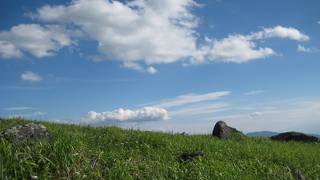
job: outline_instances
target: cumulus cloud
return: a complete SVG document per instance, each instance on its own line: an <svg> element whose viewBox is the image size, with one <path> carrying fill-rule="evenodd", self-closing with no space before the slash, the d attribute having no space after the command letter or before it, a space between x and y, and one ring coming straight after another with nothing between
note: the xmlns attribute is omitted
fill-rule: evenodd
<svg viewBox="0 0 320 180"><path fill-rule="evenodd" d="M25 71L25 72L21 74L21 79L26 81L37 82L42 80L42 77L39 75L31 71Z"/></svg>
<svg viewBox="0 0 320 180"><path fill-rule="evenodd" d="M5 59L14 58L18 58L22 57L22 52L13 44L11 42L3 41L0 40L0 57Z"/></svg>
<svg viewBox="0 0 320 180"><path fill-rule="evenodd" d="M271 28L265 28L261 31L255 32L248 35L230 35L229 37L219 40L212 40L208 39L207 45L197 45L198 38L195 34L195 29L198 25L197 17L191 11L192 8L198 6L194 1L190 0L170 1L172 0L158 1L151 0L145 1L136 0L129 3L124 3L117 1L96 0L92 1L77 0L66 6L45 6L39 9L35 17L45 22L70 23L77 25L93 39L99 42L99 49L106 59L116 59L124 62L124 67L140 71L149 72L155 72L152 68L144 69L138 63L142 62L148 64L170 63L188 59L200 63L208 61L232 62L241 63L256 59L265 58L275 54L271 48L265 47L257 47L255 40L271 38L283 38L301 41L305 41L310 38L298 30L291 27L276 26Z"/></svg>
<svg viewBox="0 0 320 180"><path fill-rule="evenodd" d="M275 26L271 28L265 28L261 31L254 32L247 35L237 34L229 36L220 40L214 39L206 38L206 45L202 46L195 54L195 63L202 63L206 61L221 62L225 62L242 63L254 60L268 57L276 54L274 50L268 47L257 47L257 40L263 40L271 38L280 38L293 40L298 41L307 41L310 39L307 35L292 27Z"/></svg>
<svg viewBox="0 0 320 180"><path fill-rule="evenodd" d="M0 31L0 56L6 58L17 58L22 56L23 52L25 52L39 58L47 56L51 56L55 54L58 50L64 47L73 44L71 39L66 33L65 35L64 29L59 26L52 25L50 26L43 26L36 24L19 24L21 25L14 26L8 31Z"/></svg>
<svg viewBox="0 0 320 180"><path fill-rule="evenodd" d="M228 37L221 40L212 40L208 39L207 42L208 42L208 46L203 49L206 54L206 56L210 61L231 62L237 63L241 63L256 59L265 58L275 54L275 52L270 48L265 48L257 47L256 44L245 36L241 35L232 35Z"/></svg>
<svg viewBox="0 0 320 180"><path fill-rule="evenodd" d="M221 91L217 92L213 92L204 94L188 94L177 96L176 98L168 99L164 100L154 106L159 107L166 108L180 106L193 103L197 103L201 102L208 101L216 100L229 95L232 92L228 91Z"/></svg>
<svg viewBox="0 0 320 180"><path fill-rule="evenodd" d="M300 52L311 52L311 49L309 48L307 48L299 44L297 48L297 51Z"/></svg>
<svg viewBox="0 0 320 180"><path fill-rule="evenodd" d="M272 28L265 28L261 31L253 33L247 37L250 39L260 39L277 38L282 38L294 40L299 41L307 41L311 38L305 34L301 32L295 28L291 27L276 26Z"/></svg>
<svg viewBox="0 0 320 180"><path fill-rule="evenodd" d="M92 39L99 43L98 49L104 55L106 59L116 59L120 61L130 62L143 61L148 64L169 63L188 57L196 50L196 37L193 29L197 26L197 19L189 10L198 4L191 0L182 0L176 1L168 0L160 1L150 0L146 1L136 0L125 3L119 1L99 0L74 0L71 4L64 6L45 6L39 9L34 17L44 22L76 25Z"/></svg>
<svg viewBox="0 0 320 180"><path fill-rule="evenodd" d="M193 13L193 9L200 6L193 0L161 0L134 0L130 1L92 0L73 0L69 4L40 7L35 13L31 13L30 17L43 25L31 24L23 24L13 27L8 31L0 31L0 58L14 58L21 57L25 52L39 58L53 55L61 49L84 39L97 42L97 47L99 60L115 60L120 61L123 67L152 74L159 72L153 65L179 62L183 64L194 63L223 62L242 63L258 59L266 58L276 54L271 47L260 47L257 41L272 38L280 38L298 41L306 41L310 39L307 35L292 27L277 26L263 29L246 35L240 34L233 34L221 39L207 38L205 43L200 43L203 37L196 31L199 24L197 16Z"/></svg>
<svg viewBox="0 0 320 180"><path fill-rule="evenodd" d="M151 66L147 68L146 71L151 74L154 74L158 72L158 70L152 66Z"/></svg>
<svg viewBox="0 0 320 180"><path fill-rule="evenodd" d="M132 122L151 121L155 121L168 120L169 118L169 113L166 109L154 107L143 107L143 108L135 110L125 109L120 108L113 111L102 112L100 113L93 111L88 112L87 117L83 118L83 122L85 123L89 123L110 122Z"/></svg>

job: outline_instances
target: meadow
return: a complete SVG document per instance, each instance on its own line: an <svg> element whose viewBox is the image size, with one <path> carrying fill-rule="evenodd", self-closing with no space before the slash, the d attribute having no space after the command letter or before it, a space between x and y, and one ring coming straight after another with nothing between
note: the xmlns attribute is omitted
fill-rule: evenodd
<svg viewBox="0 0 320 180"><path fill-rule="evenodd" d="M60 124L40 122L47 127L54 138L51 142L45 140L36 142L14 142L4 139L0 139L0 179L129 179L294 179L295 170L301 170L305 176L314 179L320 179L320 143L305 143L272 141L266 138L256 138L239 136L229 140L221 140L210 135L191 135L142 131L136 130L122 129L115 127L103 127L95 128L87 126ZM16 119L0 119L0 130L14 126L31 122L30 120ZM204 156L194 160L182 162L176 158L181 154L200 150L204 152Z"/></svg>

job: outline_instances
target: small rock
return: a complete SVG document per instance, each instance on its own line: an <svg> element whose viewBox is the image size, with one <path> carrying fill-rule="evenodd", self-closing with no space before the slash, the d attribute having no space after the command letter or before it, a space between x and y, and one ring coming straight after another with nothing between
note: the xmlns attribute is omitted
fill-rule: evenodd
<svg viewBox="0 0 320 180"><path fill-rule="evenodd" d="M197 152L187 153L182 153L182 154L178 156L178 160L181 162L187 161L191 161L194 160L199 157L204 156L204 152L202 151L195 151Z"/></svg>
<svg viewBox="0 0 320 180"><path fill-rule="evenodd" d="M295 173L293 174L296 180L306 180L306 178L301 170L297 169L293 172Z"/></svg>
<svg viewBox="0 0 320 180"><path fill-rule="evenodd" d="M182 132L181 134L180 132L180 135L185 136L188 134L186 132Z"/></svg>
<svg viewBox="0 0 320 180"><path fill-rule="evenodd" d="M222 139L230 139L233 133L239 133L239 131L237 129L230 127L223 121L219 121L215 124L212 134L212 136L214 136L218 137Z"/></svg>
<svg viewBox="0 0 320 180"><path fill-rule="evenodd" d="M317 142L319 141L317 137L312 136L304 134L305 133L293 132L284 132L286 133L281 133L277 135L271 137L272 140L289 141L294 141L311 142Z"/></svg>
<svg viewBox="0 0 320 180"><path fill-rule="evenodd" d="M38 179L38 176L32 176L29 178L34 179Z"/></svg>
<svg viewBox="0 0 320 180"><path fill-rule="evenodd" d="M49 138L49 140L51 136L50 135L47 128L40 124L31 123L24 125L20 125L9 128L4 130L0 132L0 138L10 139L15 140L21 141L22 140L36 140L44 138Z"/></svg>

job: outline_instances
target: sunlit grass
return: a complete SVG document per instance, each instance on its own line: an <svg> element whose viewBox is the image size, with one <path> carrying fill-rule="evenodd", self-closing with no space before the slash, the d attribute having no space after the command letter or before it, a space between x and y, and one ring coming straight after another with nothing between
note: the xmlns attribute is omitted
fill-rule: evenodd
<svg viewBox="0 0 320 180"><path fill-rule="evenodd" d="M0 140L0 179L17 179L21 178L56 179L137 179L293 179L293 172L298 168L307 176L313 179L320 178L320 144L314 143L277 142L266 139L254 138L237 138L227 141L221 140L205 135L195 135L189 136L152 132L145 132L133 130L124 130L116 127L102 128L95 128L72 125L66 125L42 122L55 137L52 143L45 141L33 143L27 142L13 143L4 139ZM203 150L205 155L194 161L180 163L176 158L180 153L196 151ZM19 124L24 124L29 122L20 119L0 120L0 130Z"/></svg>

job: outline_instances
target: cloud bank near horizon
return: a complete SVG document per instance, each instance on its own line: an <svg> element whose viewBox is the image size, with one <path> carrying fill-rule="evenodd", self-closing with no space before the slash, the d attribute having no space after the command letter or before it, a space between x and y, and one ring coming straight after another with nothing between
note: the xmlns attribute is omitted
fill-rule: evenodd
<svg viewBox="0 0 320 180"><path fill-rule="evenodd" d="M157 121L168 120L169 118L169 113L166 109L153 107L142 107L144 108L136 109L137 110L125 109L121 108L111 111L101 112L89 111L86 117L82 118L82 123L89 124L101 123L126 122L134 122L153 121Z"/></svg>

